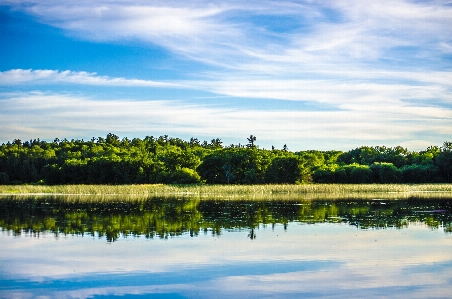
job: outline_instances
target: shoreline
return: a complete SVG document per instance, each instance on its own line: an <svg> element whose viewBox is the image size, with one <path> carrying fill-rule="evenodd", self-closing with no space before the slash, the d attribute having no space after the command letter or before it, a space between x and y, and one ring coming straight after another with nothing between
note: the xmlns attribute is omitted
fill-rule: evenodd
<svg viewBox="0 0 452 299"><path fill-rule="evenodd" d="M0 185L0 197L7 197L11 196L18 197L50 197L117 198L169 197L193 197L202 199L215 198L229 199L233 198L268 199L290 198L297 199L343 199L348 198L377 199L420 198L452 198L452 184L322 184L280 185L165 185L161 184L151 185L145 185L18 185Z"/></svg>

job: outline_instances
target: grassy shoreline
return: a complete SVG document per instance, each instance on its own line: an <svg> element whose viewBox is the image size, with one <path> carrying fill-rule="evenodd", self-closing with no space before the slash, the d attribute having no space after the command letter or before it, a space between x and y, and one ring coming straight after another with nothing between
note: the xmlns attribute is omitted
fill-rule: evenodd
<svg viewBox="0 0 452 299"><path fill-rule="evenodd" d="M420 198L445 197L452 198L452 184L325 184L281 185L167 185L161 184L151 185L57 185L53 186L45 185L0 185L0 196L69 196L138 197L160 196L165 197L171 196L207 198L256 198L303 198L308 199L323 198L327 199L336 198L406 198L413 197Z"/></svg>

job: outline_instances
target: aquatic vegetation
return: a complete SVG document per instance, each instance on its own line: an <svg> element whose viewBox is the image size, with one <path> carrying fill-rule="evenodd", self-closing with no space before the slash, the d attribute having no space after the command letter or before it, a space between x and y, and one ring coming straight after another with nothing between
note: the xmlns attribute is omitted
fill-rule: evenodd
<svg viewBox="0 0 452 299"><path fill-rule="evenodd" d="M331 184L269 185L176 185L154 184L140 184L138 185L56 185L52 186L38 185L0 185L0 194L29 195L61 195L100 196L104 198L117 196L134 198L138 197L159 196L163 197L172 196L207 198L235 198L239 197L249 199L272 198L323 198L404 198L415 197L419 198L440 197L450 197L452 193L452 184Z"/></svg>

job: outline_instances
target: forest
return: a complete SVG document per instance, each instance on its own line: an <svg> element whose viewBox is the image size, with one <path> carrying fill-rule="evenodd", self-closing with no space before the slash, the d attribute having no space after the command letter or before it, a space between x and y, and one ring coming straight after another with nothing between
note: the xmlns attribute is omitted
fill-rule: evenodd
<svg viewBox="0 0 452 299"><path fill-rule="evenodd" d="M333 150L329 151L312 150L293 152L284 145L282 149L260 149L256 142L256 136L250 135L245 144L224 146L221 139L213 139L209 142L192 138L188 141L163 135L157 138L150 136L144 138L122 139L110 132L106 137L93 138L89 141L79 140L55 139L52 143L36 139L23 142L17 139L0 145L0 184L153 184L157 183L172 184L283 184L310 183L351 183L356 184L367 183L450 183L452 168L452 142L444 142L442 146L432 146L422 151L409 151L402 147L364 146L345 152Z"/></svg>

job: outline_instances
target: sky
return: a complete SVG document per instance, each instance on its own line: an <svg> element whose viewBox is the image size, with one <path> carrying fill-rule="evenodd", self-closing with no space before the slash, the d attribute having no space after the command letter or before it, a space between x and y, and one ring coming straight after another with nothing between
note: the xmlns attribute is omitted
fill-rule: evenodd
<svg viewBox="0 0 452 299"><path fill-rule="evenodd" d="M395 0L369 1L354 0L294 1L106 1L0 0L0 144L15 140L91 139L111 133L131 139L165 135L186 140L192 137L202 140L221 139L224 145L247 143L247 137L254 135L259 148L283 148L285 143L290 151L309 150L349 150L361 146L401 146L417 151L452 140L452 0L417 1Z"/></svg>

